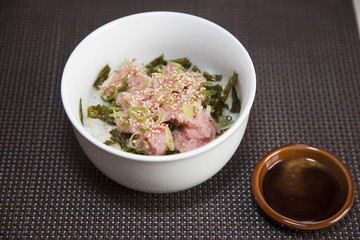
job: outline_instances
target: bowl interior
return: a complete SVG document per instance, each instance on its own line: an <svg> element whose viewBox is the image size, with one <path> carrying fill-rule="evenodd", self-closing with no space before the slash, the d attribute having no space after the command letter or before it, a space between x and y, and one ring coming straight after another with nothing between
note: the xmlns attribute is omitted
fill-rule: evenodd
<svg viewBox="0 0 360 240"><path fill-rule="evenodd" d="M350 209L353 202L355 193L354 184L350 171L348 169L341 160L332 154L322 149L313 146L297 144L294 144L275 149L264 156L255 167L252 178L252 190L255 198L259 205L269 216L282 223L289 226L301 229L316 229L329 226L335 223L345 216ZM339 201L341 203L341 207L336 214L325 220L311 222L309 221L299 221L288 218L278 213L271 208L266 201L263 194L263 184L264 178L269 169L270 169L276 164L283 160L293 158L298 158L298 157L314 159L315 160L331 169L338 179L343 192Z"/></svg>
<svg viewBox="0 0 360 240"><path fill-rule="evenodd" d="M210 72L223 74L223 79L227 80L234 71L239 74L239 92L242 108L238 121L233 125L240 125L248 115L255 96L255 71L251 60L246 50L237 39L224 29L209 21L192 15L170 12L150 12L132 15L115 20L97 29L88 36L78 45L69 58L63 73L61 90L63 103L66 112L73 125L81 134L100 147L108 150L108 146L102 146L90 135L84 129L79 119L79 100L82 99L83 107L87 107L93 100L94 91L92 85L101 69L107 64L113 69L120 67L125 59L135 59L139 62L145 64L163 53L166 59L172 59L182 57L187 57L202 70Z"/></svg>

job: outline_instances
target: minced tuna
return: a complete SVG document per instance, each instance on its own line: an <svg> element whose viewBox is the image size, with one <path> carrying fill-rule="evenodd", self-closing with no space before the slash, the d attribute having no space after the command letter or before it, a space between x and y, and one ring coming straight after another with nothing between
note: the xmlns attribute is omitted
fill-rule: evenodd
<svg viewBox="0 0 360 240"><path fill-rule="evenodd" d="M125 61L124 66L110 74L104 82L99 86L98 93L103 101L111 103L107 108L111 111L111 116L118 129L123 133L127 133L129 137L125 148L135 150L132 152L143 153L149 155L162 155L170 153L183 152L189 151L200 147L214 140L220 128L211 116L212 108L204 102L207 98L206 91L206 86L212 84L198 71L185 70L179 63L169 61L150 75L147 74L142 65L134 61Z"/></svg>

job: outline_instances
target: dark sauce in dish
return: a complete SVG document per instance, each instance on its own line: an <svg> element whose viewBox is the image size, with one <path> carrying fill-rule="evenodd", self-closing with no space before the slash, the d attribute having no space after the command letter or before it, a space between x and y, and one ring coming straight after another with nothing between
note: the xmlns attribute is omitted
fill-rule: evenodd
<svg viewBox="0 0 360 240"><path fill-rule="evenodd" d="M327 167L323 164L311 159L305 158L295 158L283 160L271 167L264 177L263 184L263 189L264 197L268 204L277 212L284 216L295 220L304 221L317 221L326 219L336 213L340 208L342 203L341 200L342 190L338 179L331 169Z"/></svg>

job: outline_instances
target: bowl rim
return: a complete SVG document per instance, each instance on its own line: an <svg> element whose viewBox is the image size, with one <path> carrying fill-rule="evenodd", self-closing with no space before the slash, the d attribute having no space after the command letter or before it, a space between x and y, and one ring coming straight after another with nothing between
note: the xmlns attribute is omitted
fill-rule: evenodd
<svg viewBox="0 0 360 240"><path fill-rule="evenodd" d="M156 162L175 161L188 158L193 157L208 151L221 143L236 131L244 121L246 121L252 107L255 98L256 90L256 75L254 65L250 56L245 48L235 36L225 29L217 24L201 17L186 13L170 11L151 11L132 14L113 20L97 28L89 34L82 40L77 45L68 58L64 68L61 80L61 98L66 114L73 126L80 134L94 145L103 150L117 156L122 157L136 161ZM205 25L218 31L237 46L239 52L245 56L247 64L250 68L251 82L248 96L242 108L238 118L226 132L211 142L199 148L187 152L169 155L153 156L129 153L113 148L102 143L89 134L86 130L75 117L70 108L71 103L67 100L64 79L67 78L67 72L69 67L69 63L76 53L78 48L85 43L100 34L103 30L118 24L122 24L132 19L142 18L146 18L148 17L177 17L188 18L194 21Z"/></svg>
<svg viewBox="0 0 360 240"><path fill-rule="evenodd" d="M334 224L341 220L350 210L352 206L355 196L355 186L353 178L351 172L341 159L336 156L332 153L322 148L311 145L305 144L298 144L290 144L278 147L270 151L262 157L256 165L253 172L251 180L251 189L254 197L256 201L262 210L269 216L275 220L287 226L294 228L305 230L314 230L324 228ZM343 205L335 214L328 218L320 221L301 221L292 219L284 216L272 209L265 200L261 189L259 189L260 179L260 172L265 166L267 161L280 152L288 149L293 148L297 150L302 150L306 149L311 151L315 151L322 154L327 157L332 159L341 169L345 176L347 181L348 188L348 192L345 201ZM278 159L276 162L283 160L284 159ZM270 164L272 165L276 163Z"/></svg>

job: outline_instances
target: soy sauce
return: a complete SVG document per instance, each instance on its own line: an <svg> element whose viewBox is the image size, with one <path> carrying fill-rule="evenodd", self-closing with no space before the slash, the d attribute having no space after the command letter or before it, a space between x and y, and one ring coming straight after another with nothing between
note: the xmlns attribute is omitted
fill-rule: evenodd
<svg viewBox="0 0 360 240"><path fill-rule="evenodd" d="M263 189L264 197L268 204L277 212L284 216L295 220L304 221L316 221L323 220L331 216L340 209L342 202L341 198L342 190L339 181L331 169L320 163L312 159L304 158L294 158L281 161L270 168L263 180Z"/></svg>

